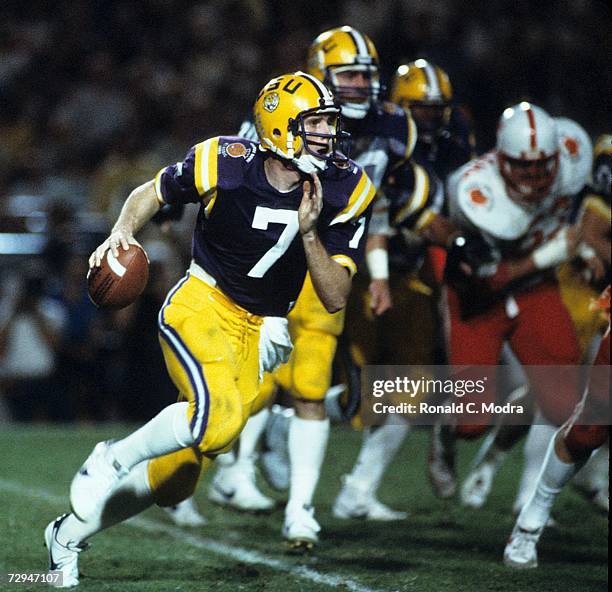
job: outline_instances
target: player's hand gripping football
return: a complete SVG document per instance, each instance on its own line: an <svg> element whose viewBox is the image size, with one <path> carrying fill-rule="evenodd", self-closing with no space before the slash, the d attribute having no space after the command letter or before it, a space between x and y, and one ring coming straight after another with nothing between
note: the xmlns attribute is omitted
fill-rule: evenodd
<svg viewBox="0 0 612 592"><path fill-rule="evenodd" d="M303 184L303 195L298 212L299 228L301 235L315 234L318 219L323 206L323 195L321 183L316 173L312 173L312 182L307 180Z"/></svg>
<svg viewBox="0 0 612 592"><path fill-rule="evenodd" d="M119 245L125 250L128 250L130 244L140 245L131 232L123 228L119 228L112 231L110 235L103 243L99 245L89 258L89 268L99 267L102 260L106 252L110 249L112 253L116 258L119 254Z"/></svg>

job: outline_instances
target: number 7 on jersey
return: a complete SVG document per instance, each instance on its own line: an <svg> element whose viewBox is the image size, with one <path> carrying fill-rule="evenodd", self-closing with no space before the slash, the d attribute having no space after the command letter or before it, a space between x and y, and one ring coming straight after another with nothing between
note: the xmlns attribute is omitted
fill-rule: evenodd
<svg viewBox="0 0 612 592"><path fill-rule="evenodd" d="M299 229L298 212L294 210L274 209L260 206L256 206L255 213L252 224L253 229L267 230L270 223L282 224L286 226L280 235L275 245L268 250L251 269L248 274L249 277L259 278L263 277L273 264L286 252L296 235Z"/></svg>

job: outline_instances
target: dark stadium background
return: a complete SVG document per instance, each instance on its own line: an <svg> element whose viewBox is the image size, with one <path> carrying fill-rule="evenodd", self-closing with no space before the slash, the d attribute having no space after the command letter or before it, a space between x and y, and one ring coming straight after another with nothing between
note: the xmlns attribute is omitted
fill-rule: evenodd
<svg viewBox="0 0 612 592"><path fill-rule="evenodd" d="M0 451L0 590L42 590L41 586L5 587L6 572L44 572L48 558L41 542L45 524L68 509L68 488L75 471L99 440L123 437L175 398L156 343L157 312L166 292L188 265L192 211L179 222L150 224L140 237L152 261L151 282L137 304L115 314L97 312L85 294L86 257L107 233L130 189L149 179L164 165L178 161L192 144L214 135L235 133L261 85L273 75L301 68L308 44L324 29L349 24L370 35L378 49L386 82L401 62L428 57L449 72L457 101L465 107L475 126L479 152L493 147L497 118L505 106L527 97L556 115L574 118L594 137L611 130L612 56L610 49L611 13L606 3L594 0L287 0L226 0L194 2L179 0L0 0ZM362 435L346 423L334 426L314 504L323 529L321 543L311 557L289 557L281 541L283 495L258 482L280 507L271 515L240 514L209 504L206 493L212 472L204 476L195 497L209 524L185 533L159 508L94 538L93 549L79 561L86 592L218 591L325 592L332 588L357 592L591 592L608 589L607 518L570 486L563 491L553 511L559 525L543 533L538 570L511 571L502 564L503 547L515 521L511 509L521 471L522 445L516 446L500 471L487 504L477 511L434 497L426 477L429 431L414 429L385 476L379 499L410 514L407 520L395 524L336 520L331 511L343 474L351 470ZM21 353L21 359L7 360L6 330L19 313L37 324L35 307L62 314L65 321L54 345ZM11 363L33 370L46 352L52 361L43 374L12 376ZM463 445L457 470L463 478L481 442Z"/></svg>
<svg viewBox="0 0 612 592"><path fill-rule="evenodd" d="M0 278L3 288L3 324L28 280L29 289L62 303L68 320L57 348L55 370L29 400L0 397L2 415L24 419L93 420L146 418L174 397L160 360L155 331L155 313L166 290L181 272L189 253L189 218L164 234L156 227L147 231L156 278L136 307L116 315L96 313L84 296L85 255L103 238L130 189L151 177L162 165L179 160L190 145L212 135L235 133L260 86L273 75L302 67L307 46L321 30L348 23L370 35L379 51L384 79L388 82L398 64L421 57L430 58L449 73L457 99L472 116L480 152L493 146L496 120L506 105L527 97L556 115L568 116L580 122L593 137L609 130L612 68L609 38L612 22L606 3L590 0L531 1L477 0L466 2L445 0L309 1L276 2L251 0L200 2L179 0L3 1L0 10Z"/></svg>

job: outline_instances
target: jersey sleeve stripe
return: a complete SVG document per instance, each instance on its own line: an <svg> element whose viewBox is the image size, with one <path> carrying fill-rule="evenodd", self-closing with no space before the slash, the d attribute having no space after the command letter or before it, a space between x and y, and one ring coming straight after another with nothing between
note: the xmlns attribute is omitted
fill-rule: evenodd
<svg viewBox="0 0 612 592"><path fill-rule="evenodd" d="M417 130L415 122L411 115L407 112L408 133L408 137L406 145L406 149L405 158L409 158L412 154L414 150L416 144L417 138Z"/></svg>
<svg viewBox="0 0 612 592"><path fill-rule="evenodd" d="M425 228L435 219L436 215L434 212L427 208L419 217L416 222L414 228L417 233Z"/></svg>
<svg viewBox="0 0 612 592"><path fill-rule="evenodd" d="M351 277L357 272L357 267L353 260L349 257L343 254L339 254L337 255L333 255L331 258L339 264L348 269Z"/></svg>
<svg viewBox="0 0 612 592"><path fill-rule="evenodd" d="M394 220L394 224L398 224L410 216L422 209L426 204L429 192L429 177L423 168L419 165L413 164L415 182L413 191L407 202L396 214Z"/></svg>
<svg viewBox="0 0 612 592"><path fill-rule="evenodd" d="M161 177L164 171L165 171L165 167L159 171L155 177L154 182L154 187L158 202L161 204L165 204L166 203L162 196L161 183Z"/></svg>
<svg viewBox="0 0 612 592"><path fill-rule="evenodd" d="M600 197L591 194L586 197L584 201L582 206L584 210L589 210L603 218L609 221L611 216L611 209Z"/></svg>
<svg viewBox="0 0 612 592"><path fill-rule="evenodd" d="M202 196L212 188L216 187L217 181L217 153L219 138L212 138L197 145L195 151L195 169L194 174L196 186L198 193Z"/></svg>
<svg viewBox="0 0 612 592"><path fill-rule="evenodd" d="M347 222L347 221L360 215L368 206L376 194L374 187L365 172L362 172L362 176L351 196L347 205L340 213L335 216L330 225Z"/></svg>

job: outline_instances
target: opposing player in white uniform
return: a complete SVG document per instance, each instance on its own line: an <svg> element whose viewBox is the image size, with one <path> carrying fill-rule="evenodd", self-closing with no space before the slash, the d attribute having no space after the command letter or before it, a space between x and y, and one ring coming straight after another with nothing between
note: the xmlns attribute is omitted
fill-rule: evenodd
<svg viewBox="0 0 612 592"><path fill-rule="evenodd" d="M585 464L596 450L609 440L610 422L610 286L608 286L596 304L608 320L608 327L601 341L599 349L589 373L588 383L583 396L572 416L557 432L550 442L545 460L532 495L522 509L504 551L504 561L506 565L517 569L534 568L538 566L537 544L549 518L554 501L564 486Z"/></svg>
<svg viewBox="0 0 612 592"><path fill-rule="evenodd" d="M578 364L580 352L572 321L563 303L553 271L557 265L571 256L575 248L574 230L567 224L572 196L582 188L588 177L592 155L591 141L579 124L564 118L553 118L537 106L524 102L505 110L500 120L496 149L463 166L449 178L448 191L451 219L463 232L455 239L449 253L445 286L449 361L451 365L497 365L504 340L508 343L523 366ZM452 497L456 489L454 444L457 438L475 438L485 433L491 418L489 413L479 415L445 417L434 426L429 471L434 492L441 497ZM549 436L570 415L577 399L576 387L569 381L556 390L542 381L531 385L540 413L538 423L549 425ZM495 401L495 379L488 381L486 392L476 402Z"/></svg>
<svg viewBox="0 0 612 592"><path fill-rule="evenodd" d="M597 297L603 287L609 280L610 256L610 201L612 190L610 183L610 173L612 161L612 136L602 135L595 144L591 179L574 202L572 218L576 220L576 226L581 240L578 250L578 256L558 267L557 276L564 301L570 313L580 341L582 355L581 364L591 360L600 340L604 322L589 310L589 301ZM460 492L462 504L478 509L484 505L492 488L494 477L507 456L508 452L529 429L529 434L524 444L525 468L518 494L513 506L514 514L519 512L531 494L539 473L545 437L550 435L548 426L534 425L530 427L512 425L511 418L507 416L484 440L472 463L472 467L462 484ZM600 449L574 479L573 484L599 508L608 511L608 449L606 445Z"/></svg>

